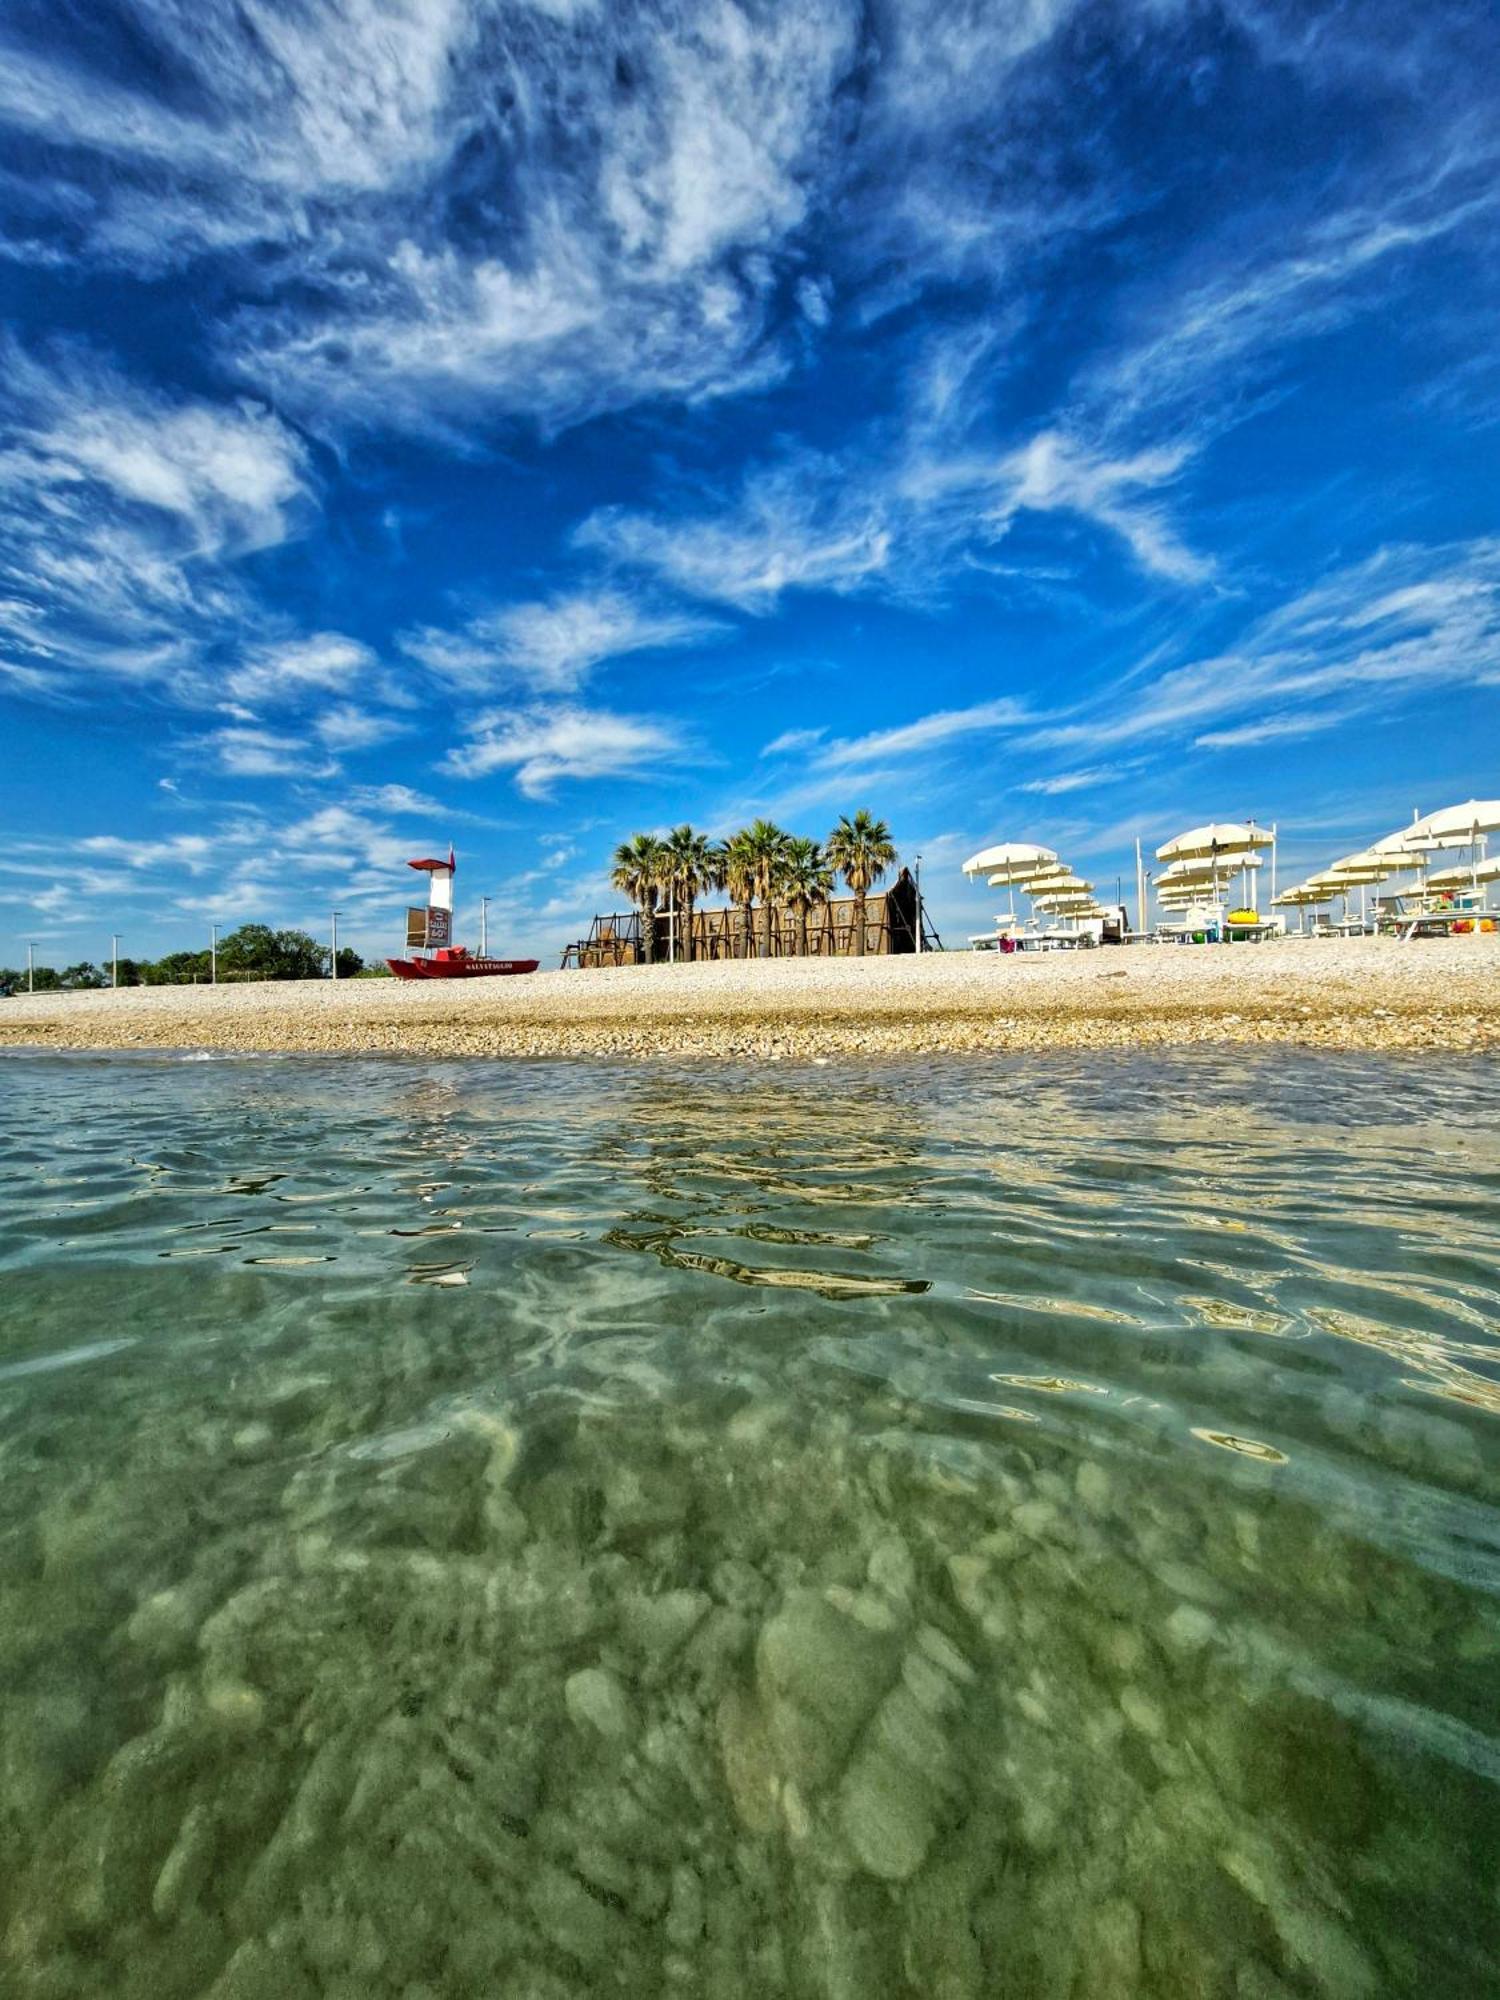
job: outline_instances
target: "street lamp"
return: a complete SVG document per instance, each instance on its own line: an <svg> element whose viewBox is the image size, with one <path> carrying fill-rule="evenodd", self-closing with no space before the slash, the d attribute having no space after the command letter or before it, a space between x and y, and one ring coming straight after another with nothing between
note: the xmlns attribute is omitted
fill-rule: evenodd
<svg viewBox="0 0 1500 2000"><path fill-rule="evenodd" d="M331 912L332 953L331 958L331 978L336 981L338 977L338 947L337 924L340 912L336 909Z"/></svg>
<svg viewBox="0 0 1500 2000"><path fill-rule="evenodd" d="M480 898L480 943L479 954L482 958L487 955L487 908L493 897L484 894Z"/></svg>
<svg viewBox="0 0 1500 2000"><path fill-rule="evenodd" d="M120 934L114 933L112 937L112 988L118 989L118 946Z"/></svg>
<svg viewBox="0 0 1500 2000"><path fill-rule="evenodd" d="M28 993L34 993L34 957L35 941L29 940L27 945L28 961Z"/></svg>
<svg viewBox="0 0 1500 2000"><path fill-rule="evenodd" d="M211 984L216 984L217 978L217 936L220 925L220 921L212 921L211 926Z"/></svg>

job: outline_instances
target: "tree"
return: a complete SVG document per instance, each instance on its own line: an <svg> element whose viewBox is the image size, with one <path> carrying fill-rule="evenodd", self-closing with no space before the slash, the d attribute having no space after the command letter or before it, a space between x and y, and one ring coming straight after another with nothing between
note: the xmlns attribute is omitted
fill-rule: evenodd
<svg viewBox="0 0 1500 2000"><path fill-rule="evenodd" d="M356 977L364 971L365 963L362 957L350 947L340 947L337 957L337 967L338 977L342 979Z"/></svg>
<svg viewBox="0 0 1500 2000"><path fill-rule="evenodd" d="M648 964L653 963L656 955L657 909L665 866L664 845L655 835L638 832L616 848L610 877L612 886L629 899L641 914L643 959Z"/></svg>
<svg viewBox="0 0 1500 2000"><path fill-rule="evenodd" d="M143 982L147 985L156 985L208 981L211 975L211 954L207 949L199 951L181 951L167 955L154 962L147 962L141 967Z"/></svg>
<svg viewBox="0 0 1500 2000"><path fill-rule="evenodd" d="M826 842L827 858L833 869L842 874L854 897L854 955L865 955L865 907L868 890L879 882L897 857L886 822L874 819L865 809L860 809L851 817L841 817Z"/></svg>
<svg viewBox="0 0 1500 2000"><path fill-rule="evenodd" d="M808 949L808 915L811 908L825 905L833 885L833 872L819 844L811 838L788 839L781 872L780 889L788 905L796 915L798 923L798 955L806 956Z"/></svg>
<svg viewBox="0 0 1500 2000"><path fill-rule="evenodd" d="M748 959L751 948L752 908L755 890L755 863L746 832L741 831L722 844L719 853L719 873L731 902L741 913L740 935L737 946L737 955Z"/></svg>
<svg viewBox="0 0 1500 2000"><path fill-rule="evenodd" d="M58 984L66 990L99 989L108 984L106 976L91 962L85 961L66 967L58 976Z"/></svg>
<svg viewBox="0 0 1500 2000"><path fill-rule="evenodd" d="M247 924L228 934L218 945L218 963L221 974L272 980L304 980L327 976L330 952L305 932L290 928L274 930L263 924Z"/></svg>
<svg viewBox="0 0 1500 2000"><path fill-rule="evenodd" d="M761 957L770 957L771 950L772 910L788 848L789 836L772 822L758 818L736 839L742 841L750 861L754 892L761 902Z"/></svg>
<svg viewBox="0 0 1500 2000"><path fill-rule="evenodd" d="M665 842L665 880L670 889L673 905L685 927L687 945L685 956L690 962L694 954L694 915L697 898L706 890L713 888L719 879L715 849L706 836L685 824L674 829Z"/></svg>

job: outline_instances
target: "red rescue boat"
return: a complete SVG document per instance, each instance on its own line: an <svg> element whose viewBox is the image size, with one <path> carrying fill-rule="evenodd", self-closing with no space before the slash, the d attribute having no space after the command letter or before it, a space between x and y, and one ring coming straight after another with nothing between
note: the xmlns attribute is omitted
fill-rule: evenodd
<svg viewBox="0 0 1500 2000"><path fill-rule="evenodd" d="M429 858L414 860L407 865L429 876L429 898L426 907L407 908L407 951L424 955L388 958L386 962L395 977L411 980L486 977L526 974L537 971L539 960L490 957L483 949L476 955L450 943L456 858L451 845L447 860Z"/></svg>
<svg viewBox="0 0 1500 2000"><path fill-rule="evenodd" d="M435 979L481 977L531 973L538 969L539 961L535 959L503 959L473 955L464 947L441 948L426 958L388 958L386 963L399 979Z"/></svg>

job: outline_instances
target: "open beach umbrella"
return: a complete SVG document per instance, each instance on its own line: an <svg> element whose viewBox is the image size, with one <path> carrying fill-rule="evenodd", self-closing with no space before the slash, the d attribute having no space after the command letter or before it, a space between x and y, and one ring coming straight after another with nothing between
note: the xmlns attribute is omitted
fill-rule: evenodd
<svg viewBox="0 0 1500 2000"><path fill-rule="evenodd" d="M1294 907L1303 912L1303 928L1305 928L1305 913L1307 908L1330 901L1334 891L1320 886L1312 882L1304 882L1292 886L1278 894L1273 900L1273 907Z"/></svg>
<svg viewBox="0 0 1500 2000"><path fill-rule="evenodd" d="M1216 900L1220 875L1233 873L1247 866L1255 850L1275 847L1275 834L1251 823L1213 822L1189 830L1162 844L1156 851L1156 860L1171 863L1204 859L1209 863Z"/></svg>
<svg viewBox="0 0 1500 2000"><path fill-rule="evenodd" d="M1190 830L1166 842L1155 851L1157 860L1167 862L1197 858L1222 859L1226 854L1270 847L1274 840L1273 834L1251 824L1231 823L1210 823Z"/></svg>
<svg viewBox="0 0 1500 2000"><path fill-rule="evenodd" d="M1500 855L1467 864L1460 864L1430 873L1426 879L1426 886L1430 889L1448 890L1480 883L1500 881Z"/></svg>
<svg viewBox="0 0 1500 2000"><path fill-rule="evenodd" d="M1500 830L1500 800L1471 800L1440 810L1415 821L1407 836L1412 842L1430 848L1470 847L1471 851L1471 885L1477 894L1479 879L1476 868L1485 857L1485 842L1489 834Z"/></svg>
<svg viewBox="0 0 1500 2000"><path fill-rule="evenodd" d="M989 874L993 871L1001 873L1007 880L1020 881L1058 863L1055 851L1031 843L1002 843L981 850L962 864L965 875Z"/></svg>
<svg viewBox="0 0 1500 2000"><path fill-rule="evenodd" d="M1011 889L1010 914L1014 917L1014 889L1045 870L1056 866L1058 858L1054 851L1033 843L999 843L981 850L963 864L963 872L969 876L984 874L990 887L1007 886Z"/></svg>
<svg viewBox="0 0 1500 2000"><path fill-rule="evenodd" d="M1416 820L1405 832L1408 842L1412 845L1437 847L1477 845L1484 836L1500 830L1500 800L1473 800L1440 810Z"/></svg>

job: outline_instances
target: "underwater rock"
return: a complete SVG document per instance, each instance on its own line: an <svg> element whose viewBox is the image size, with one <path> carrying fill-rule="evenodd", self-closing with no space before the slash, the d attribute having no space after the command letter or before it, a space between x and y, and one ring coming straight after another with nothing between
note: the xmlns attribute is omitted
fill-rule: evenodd
<svg viewBox="0 0 1500 2000"><path fill-rule="evenodd" d="M840 1769L859 1731L897 1670L898 1640L894 1631L873 1631L829 1602L825 1595L808 1589L791 1593L778 1612L762 1629L756 1655L757 1683L766 1708L770 1736L782 1770L810 1793L828 1782Z"/></svg>
<svg viewBox="0 0 1500 2000"><path fill-rule="evenodd" d="M711 1609L711 1598L699 1591L682 1589L665 1591L655 1595L638 1594L621 1601L619 1620L621 1635L625 1642L644 1658L649 1667L660 1667L686 1644Z"/></svg>
<svg viewBox="0 0 1500 2000"><path fill-rule="evenodd" d="M621 1948L626 1938L626 1920L591 1895L577 1879L558 1866L545 1866L537 1872L528 1889L528 1903L544 1935L555 1947L584 1967L598 1967Z"/></svg>
<svg viewBox="0 0 1500 2000"><path fill-rule="evenodd" d="M195 1901L212 1872L218 1836L216 1816L208 1803L201 1800L190 1807L180 1827L177 1839L162 1866L152 1895L152 1910L162 1922L171 1922Z"/></svg>
<svg viewBox="0 0 1500 2000"><path fill-rule="evenodd" d="M622 1739L634 1732L634 1718L628 1697L617 1678L606 1669L596 1667L580 1670L567 1679L564 1689L565 1702L570 1716L577 1725L589 1727L606 1738Z"/></svg>
<svg viewBox="0 0 1500 2000"><path fill-rule="evenodd" d="M872 1746L857 1756L840 1786L839 1802L841 1822L855 1858L866 1872L889 1881L903 1881L920 1869L937 1831L933 1795L922 1778L883 1746Z"/></svg>
<svg viewBox="0 0 1500 2000"><path fill-rule="evenodd" d="M738 1688L731 1688L720 1702L717 1717L717 1731L725 1780L740 1822L748 1831L758 1834L770 1833L778 1822L780 1777L765 1713L757 1697Z"/></svg>

